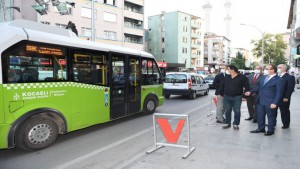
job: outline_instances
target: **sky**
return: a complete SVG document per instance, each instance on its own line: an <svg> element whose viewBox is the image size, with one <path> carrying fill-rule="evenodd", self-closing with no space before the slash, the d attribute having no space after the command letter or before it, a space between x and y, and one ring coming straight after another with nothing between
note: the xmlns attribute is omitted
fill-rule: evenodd
<svg viewBox="0 0 300 169"><path fill-rule="evenodd" d="M256 26L266 33L280 33L291 32L287 28L288 18L290 6L290 0L230 0L232 4L231 11L231 15L232 19L231 24L231 46L234 48L244 48L250 50L254 47L250 43L251 39L257 40L262 37L261 33L257 30L253 28L245 26L241 26L240 23L242 23ZM167 12L180 11L204 18L204 12L202 7L206 2L208 0L145 0L145 27L148 27L147 19L149 15L150 16L159 14L163 11ZM224 19L226 12L224 6L225 0L209 0L213 7L211 11L211 32L221 35L225 35L225 24Z"/></svg>

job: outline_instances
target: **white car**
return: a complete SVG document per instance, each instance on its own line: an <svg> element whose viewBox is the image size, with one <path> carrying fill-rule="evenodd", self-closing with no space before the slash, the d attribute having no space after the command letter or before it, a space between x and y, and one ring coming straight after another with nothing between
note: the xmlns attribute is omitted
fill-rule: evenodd
<svg viewBox="0 0 300 169"><path fill-rule="evenodd" d="M171 73L167 73L165 79L163 90L163 91L165 98L170 98L170 95L186 95L190 97L191 99L195 99L199 94L208 95L209 91L209 86L199 74L193 73L177 72L173 72Z"/></svg>

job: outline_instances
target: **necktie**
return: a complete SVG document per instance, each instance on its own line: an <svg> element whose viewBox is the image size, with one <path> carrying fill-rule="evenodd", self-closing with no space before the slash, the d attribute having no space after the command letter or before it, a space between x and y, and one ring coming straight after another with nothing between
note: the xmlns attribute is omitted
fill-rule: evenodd
<svg viewBox="0 0 300 169"><path fill-rule="evenodd" d="M271 76L267 76L265 80L263 85L265 85L268 81L270 77Z"/></svg>
<svg viewBox="0 0 300 169"><path fill-rule="evenodd" d="M253 80L252 79L252 84L256 84L255 83L257 79L257 76L259 75L255 74Z"/></svg>

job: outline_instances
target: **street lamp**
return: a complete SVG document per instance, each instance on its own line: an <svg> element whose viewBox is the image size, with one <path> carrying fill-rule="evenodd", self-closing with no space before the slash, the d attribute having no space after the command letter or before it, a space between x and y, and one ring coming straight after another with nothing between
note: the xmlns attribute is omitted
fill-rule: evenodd
<svg viewBox="0 0 300 169"><path fill-rule="evenodd" d="M262 66L264 62L264 32L262 30L255 26L241 23L240 25L244 26L248 26L254 28L260 32L262 36L262 47L261 51L262 55ZM270 55L269 57L269 65L270 63Z"/></svg>

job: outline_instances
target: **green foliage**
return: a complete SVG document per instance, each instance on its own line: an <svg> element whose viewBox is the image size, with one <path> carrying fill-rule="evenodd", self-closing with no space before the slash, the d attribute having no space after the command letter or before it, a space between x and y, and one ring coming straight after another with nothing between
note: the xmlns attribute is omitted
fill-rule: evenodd
<svg viewBox="0 0 300 169"><path fill-rule="evenodd" d="M268 64L269 62L269 57L270 59L270 63L273 64L277 65L280 64L287 64L287 61L284 56L284 51L287 47L287 45L283 40L283 39L282 35L278 34L264 34L264 57L263 62L264 64ZM261 58L262 52L261 54L262 44L262 39L257 41L253 40L251 42L254 46L253 50L253 55L258 58Z"/></svg>
<svg viewBox="0 0 300 169"><path fill-rule="evenodd" d="M237 52L236 57L235 59L234 57L231 61L231 64L237 66L238 69L243 69L247 68L245 66L245 59L243 53L239 52Z"/></svg>

